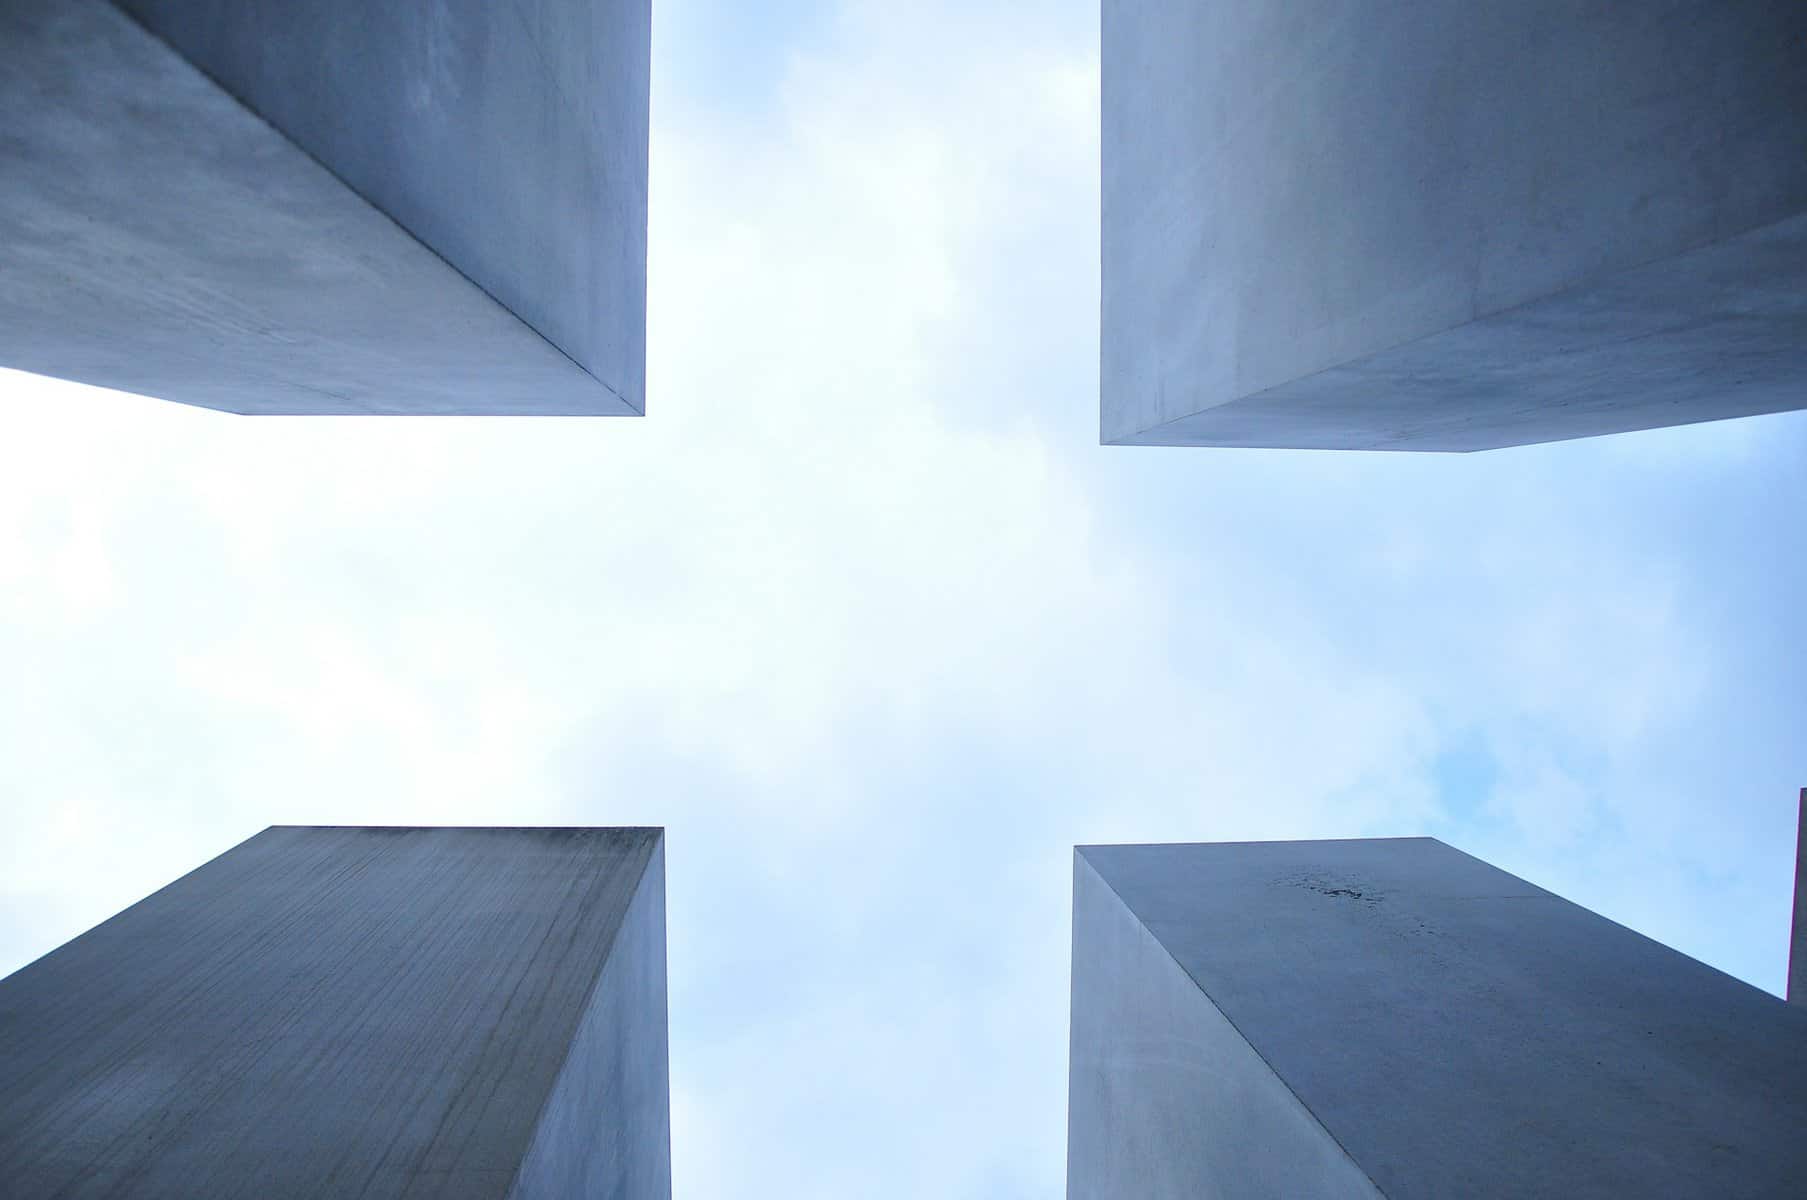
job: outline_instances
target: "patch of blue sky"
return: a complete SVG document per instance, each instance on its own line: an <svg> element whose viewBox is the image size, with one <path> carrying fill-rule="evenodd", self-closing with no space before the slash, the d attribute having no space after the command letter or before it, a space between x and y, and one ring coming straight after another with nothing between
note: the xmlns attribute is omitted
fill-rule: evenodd
<svg viewBox="0 0 1807 1200"><path fill-rule="evenodd" d="M1500 776L1499 765L1482 733L1470 727L1446 739L1433 760L1431 774L1438 801L1433 833L1454 833L1473 829L1489 819L1487 809Z"/></svg>
<svg viewBox="0 0 1807 1200"><path fill-rule="evenodd" d="M696 111L730 123L766 112L778 97L787 68L795 56L819 45L832 29L839 6L824 0L767 0L761 3L717 4L701 0L662 0L654 9L653 78L655 123L673 110Z"/></svg>

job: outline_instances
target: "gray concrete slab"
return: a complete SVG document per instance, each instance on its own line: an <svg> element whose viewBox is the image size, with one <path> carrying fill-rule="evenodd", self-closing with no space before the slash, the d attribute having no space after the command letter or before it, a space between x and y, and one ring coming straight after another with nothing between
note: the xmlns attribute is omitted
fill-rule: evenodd
<svg viewBox="0 0 1807 1200"><path fill-rule="evenodd" d="M103 0L0 0L0 365L236 412L635 415L643 410L647 0L549 0L531 5L388 4L133 3L130 8L291 130L261 120L159 38Z"/></svg>
<svg viewBox="0 0 1807 1200"><path fill-rule="evenodd" d="M275 828L258 835L0 982L0 1175L7 1195L68 1198L319 1197L531 1198L576 1195L669 1197L662 833L653 829Z"/></svg>
<svg viewBox="0 0 1807 1200"><path fill-rule="evenodd" d="M1789 1002L1807 1006L1807 788L1803 788L1800 797L1800 806L1797 827L1797 857L1793 903L1790 955L1786 994Z"/></svg>
<svg viewBox="0 0 1807 1200"><path fill-rule="evenodd" d="M1807 1166L1807 1013L1432 839L1080 848L1079 857L1105 887L1076 893L1076 906L1120 905L1382 1194L1394 1200L1440 1197L1798 1197ZM1209 1140L1214 1108L1197 1097L1207 1086L1154 1053L1140 1061L1120 1056L1110 1088L1134 1103L1089 1103L1082 1064L1108 1060L1079 1040L1126 1036L1081 1018L1077 997L1151 1011L1140 993L1172 988L1155 964L1129 965L1101 939L1079 940L1079 930L1107 919L1076 909L1074 1059L1074 1117L1103 1125L1074 1147L1151 1134L1156 1148ZM1342 1196L1339 1180L1318 1190L1265 1191L1251 1182L1247 1163L1203 1156L1192 1194ZM1192 1050L1185 1031L1141 1030L1132 1035L1172 1056L1223 1056L1215 1046ZM1322 1155L1322 1141L1310 1130L1298 1135L1302 1153Z"/></svg>
<svg viewBox="0 0 1807 1200"><path fill-rule="evenodd" d="M1807 407L1807 73L1799 69L1807 9L1793 0L1645 3L1641 0L1489 0L1456 6L1432 0L1310 0L1276 7L1210 0L1103 3L1103 249L1102 438L1106 443L1464 451Z"/></svg>

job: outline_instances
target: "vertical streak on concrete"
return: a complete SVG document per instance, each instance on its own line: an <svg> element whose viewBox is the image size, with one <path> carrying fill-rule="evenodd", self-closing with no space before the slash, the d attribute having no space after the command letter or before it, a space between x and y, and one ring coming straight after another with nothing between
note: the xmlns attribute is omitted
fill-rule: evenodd
<svg viewBox="0 0 1807 1200"><path fill-rule="evenodd" d="M662 832L655 829L275 828L260 834L0 982L0 1195L68 1200L317 1200L495 1200L574 1196L669 1200Z"/></svg>
<svg viewBox="0 0 1807 1200"><path fill-rule="evenodd" d="M509 1194L509 1200L558 1200L562 1197L588 1196L667 1200L671 1197L664 853L662 840L651 856L572 1041L570 1051L537 1122L534 1136Z"/></svg>
<svg viewBox="0 0 1807 1200"><path fill-rule="evenodd" d="M1807 787L1800 792L1800 811L1797 823L1797 850L1791 943L1787 989L1787 998L1791 1003L1807 1005Z"/></svg>

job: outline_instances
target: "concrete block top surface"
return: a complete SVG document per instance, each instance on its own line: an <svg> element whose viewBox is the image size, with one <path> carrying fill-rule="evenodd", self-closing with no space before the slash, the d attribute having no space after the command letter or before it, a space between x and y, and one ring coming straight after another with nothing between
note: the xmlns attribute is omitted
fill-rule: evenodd
<svg viewBox="0 0 1807 1200"><path fill-rule="evenodd" d="M1081 847L1082 858L1390 1200L1460 1196L1794 1196L1807 1170L1807 1013L1431 838L1350 841Z"/></svg>
<svg viewBox="0 0 1807 1200"><path fill-rule="evenodd" d="M272 828L263 832L0 982L0 1192L29 1197L507 1197L515 1186L559 1090L573 1088L567 1062L575 1039L654 1047L647 1062L664 1071L662 832L656 829ZM646 944L633 970L657 972L648 990L611 963L625 921ZM585 1124L605 1130L612 1115L596 1109L593 1092ZM625 996L597 1024L597 995ZM637 994L656 996L658 1012L634 1012ZM664 1104L662 1077L649 1083Z"/></svg>
<svg viewBox="0 0 1807 1200"><path fill-rule="evenodd" d="M1807 213L1807 7L1794 0L1476 0L1308 0L1276 6L1212 0L1105 0L1103 7L1103 440L1108 443L1468 450L1794 408L1807 402L1807 239L1798 233L1741 240Z"/></svg>

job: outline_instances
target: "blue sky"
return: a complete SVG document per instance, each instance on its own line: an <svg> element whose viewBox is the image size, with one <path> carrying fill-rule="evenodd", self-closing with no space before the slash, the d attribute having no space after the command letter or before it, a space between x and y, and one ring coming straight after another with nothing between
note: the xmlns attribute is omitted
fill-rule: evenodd
<svg viewBox="0 0 1807 1200"><path fill-rule="evenodd" d="M644 421L254 420L0 373L0 799L12 837L0 843L0 972L13 969L269 823L643 823L668 825L675 1181L680 1197L1048 1196L1063 1178L1070 847L1082 842L1432 833L1773 991L1784 975L1807 654L1801 479L1807 417L1796 414L1467 457L1101 449L1097 443L1097 71L1093 5L796 4L770 29L698 2L661 5L656 26L648 416Z"/></svg>

